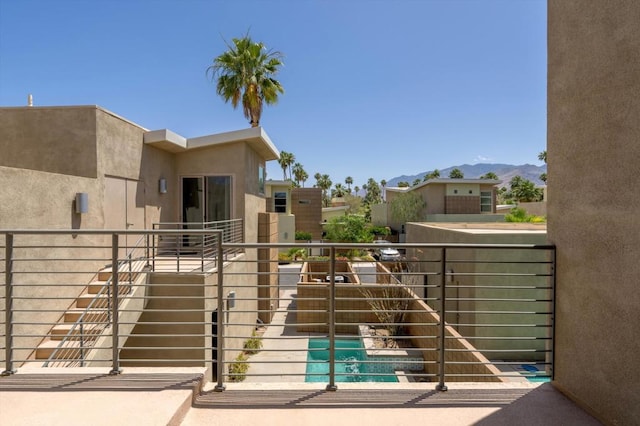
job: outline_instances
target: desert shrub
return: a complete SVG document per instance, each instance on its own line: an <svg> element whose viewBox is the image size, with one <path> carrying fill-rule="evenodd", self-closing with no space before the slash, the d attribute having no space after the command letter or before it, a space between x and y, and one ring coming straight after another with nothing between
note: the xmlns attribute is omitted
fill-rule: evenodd
<svg viewBox="0 0 640 426"><path fill-rule="evenodd" d="M389 227L383 226L371 226L370 229L371 233L377 236L386 236L391 234L391 231Z"/></svg>
<svg viewBox="0 0 640 426"><path fill-rule="evenodd" d="M249 365L247 362L247 355L243 352L236 357L235 362L229 365L229 381L234 382L240 382L245 380Z"/></svg>
<svg viewBox="0 0 640 426"><path fill-rule="evenodd" d="M524 209L519 207L515 207L510 210L510 213L505 215L505 221L510 222L519 222L538 223L542 223L546 222L546 218L542 216L528 215Z"/></svg>
<svg viewBox="0 0 640 426"><path fill-rule="evenodd" d="M306 259L307 255L307 253L306 249L300 248L292 248L288 250L287 254L291 260L302 260Z"/></svg>
<svg viewBox="0 0 640 426"><path fill-rule="evenodd" d="M302 231L296 231L295 234L295 240L300 241L309 241L312 239L312 235L310 232Z"/></svg>
<svg viewBox="0 0 640 426"><path fill-rule="evenodd" d="M369 287L363 287L359 288L360 293L365 297L372 310L382 325L387 330L390 339L387 343L390 347L396 343L394 337L398 336L404 320L406 312L409 306L409 299L404 285L391 283L382 285L376 290Z"/></svg>
<svg viewBox="0 0 640 426"><path fill-rule="evenodd" d="M287 262L291 261L291 256L287 253L282 252L278 253L278 261L281 262Z"/></svg>
<svg viewBox="0 0 640 426"><path fill-rule="evenodd" d="M262 341L256 334L255 330L254 330L250 339L249 339L245 342L243 347L246 354L251 355L258 353L259 351L262 347Z"/></svg>

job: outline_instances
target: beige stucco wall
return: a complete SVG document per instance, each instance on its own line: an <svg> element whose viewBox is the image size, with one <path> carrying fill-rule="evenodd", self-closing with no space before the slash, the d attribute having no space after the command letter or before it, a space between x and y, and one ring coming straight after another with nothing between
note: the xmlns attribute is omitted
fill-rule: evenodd
<svg viewBox="0 0 640 426"><path fill-rule="evenodd" d="M282 214L278 214L278 233L279 237L278 242L283 243L295 243L295 233L296 227L295 216L291 215ZM281 248L280 251L285 252L289 250L285 248Z"/></svg>
<svg viewBox="0 0 640 426"><path fill-rule="evenodd" d="M134 198L136 206L144 211L144 224L148 229L157 221L177 221L180 202L179 175L231 174L233 178L234 202L234 217L244 218L246 241L257 242L257 213L265 210L265 196L258 193L258 168L265 163L258 153L241 142L200 149L194 152L176 155L142 143L145 129L95 105L78 107L18 108L0 108L0 229L84 229L125 228L125 222L112 216L113 204L125 201L108 199L107 182L114 179L136 181ZM33 297L29 307L57 311L40 313L36 321L51 324L56 322L62 310L69 306L91 278L107 261L97 261L90 265L83 263L82 268L85 274L72 274L63 282L79 286L35 286L23 289L21 296ZM104 246L107 237L53 237L67 248L55 253L59 258L80 259L88 250L79 246ZM22 283L37 282L42 284L60 281L62 275L43 274L19 277ZM89 201L89 213L78 214L73 211L76 192L87 192ZM53 270L51 263L31 262L28 267L35 272ZM49 324L29 328L29 334L46 335ZM92 254L94 258L110 259L110 249L103 248ZM158 184L160 177L168 180L168 193L160 194ZM29 244L41 244L53 238L30 237ZM35 337L21 346L35 346L39 338ZM44 299L54 293L59 299ZM255 249L246 254L255 258ZM4 284L4 274L0 274L0 284ZM21 335L27 332L22 329L16 329Z"/></svg>
<svg viewBox="0 0 640 426"><path fill-rule="evenodd" d="M136 202L145 209L147 227L160 220L174 221L177 209L178 195L173 155L143 144L144 129L114 114L95 106L74 107L20 108L0 108L0 180L3 190L0 194L0 228L29 228L102 229L106 223L113 223L105 214L105 204L113 202L105 199L105 176L141 181L140 194L136 194ZM73 201L77 192L87 192L89 197L89 213L80 215L73 213ZM159 194L158 181L161 176L174 183L167 194Z"/></svg>
<svg viewBox="0 0 640 426"><path fill-rule="evenodd" d="M245 151L247 148L245 144L226 144L212 149L200 149L187 151L177 155L176 164L176 171L178 177L215 175L222 176L231 176L232 184L232 209L231 216L235 218L244 217L244 209L243 204L244 200L243 189L245 185ZM179 187L179 180L174 183Z"/></svg>
<svg viewBox="0 0 640 426"><path fill-rule="evenodd" d="M30 107L0 108L0 166L37 170L61 174L94 178L98 176L97 147L92 142L96 136L96 107Z"/></svg>
<svg viewBox="0 0 640 426"><path fill-rule="evenodd" d="M266 202L264 197L248 194L244 194L244 222L245 242L250 243L258 242L258 225L259 221L258 214L266 211Z"/></svg>
<svg viewBox="0 0 640 426"><path fill-rule="evenodd" d="M544 323L550 318L531 314L484 314L479 312L503 311L507 310L520 311L551 312L550 302L503 302L498 299L524 299L541 300L550 298L546 290L512 289L513 285L546 287L550 285L547 277L530 277L500 276L495 274L548 274L547 265L531 263L550 261L549 253L540 251L448 249L447 260L458 262L447 264L446 269L453 271L452 281L448 285L447 295L453 298L474 300L450 300L446 307L450 312L445 320L452 324L503 324L499 327L454 326L462 335L469 338L476 348L492 359L531 361L542 361L550 355L543 353L522 353L522 349L534 349L542 351L549 348L549 342L541 339L549 336L549 328L522 327L517 325ZM500 223L486 224L445 223L440 224L408 223L406 243L514 244L546 244L545 225ZM422 261L441 259L440 249L407 249L407 258ZM440 263L409 261L413 272L438 273ZM427 288L424 292L416 287L415 292L436 309L440 292L438 288ZM440 285L440 275L430 275L428 279L428 285ZM542 338L538 341L508 339L514 337ZM487 339L487 337L497 337L502 339ZM497 261L514 263L491 263ZM490 289L481 286L498 287ZM493 274L487 277L481 274Z"/></svg>
<svg viewBox="0 0 640 426"><path fill-rule="evenodd" d="M640 371L637 367L640 360L640 292L638 287L640 274L640 199L636 192L640 165L640 2L633 0L600 1L572 0L548 1L548 151L549 186L554 194L548 201L548 220L549 238L557 247L557 309L555 385L607 424L637 424L640 417Z"/></svg>

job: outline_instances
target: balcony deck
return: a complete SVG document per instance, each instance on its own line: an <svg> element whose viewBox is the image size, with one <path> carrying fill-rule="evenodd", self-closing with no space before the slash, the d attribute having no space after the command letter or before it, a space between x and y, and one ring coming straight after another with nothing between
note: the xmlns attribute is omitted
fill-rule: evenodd
<svg viewBox="0 0 640 426"><path fill-rule="evenodd" d="M550 384L504 383L451 383L447 392L435 392L432 386L422 383L405 384L401 390L382 383L358 383L342 384L339 390L334 392L319 390L311 384L282 384L230 383L224 392L215 392L210 385L201 390L203 375L199 369L162 369L128 368L120 375L110 376L107 369L81 368L34 373L22 373L0 378L0 411L4 420L13 425L69 425L90 423L94 425L132 424L139 426L164 424L183 425L204 425L303 424L310 426L332 424L411 424L428 418L430 424L449 425L513 425L566 424L597 425L601 424L565 397Z"/></svg>

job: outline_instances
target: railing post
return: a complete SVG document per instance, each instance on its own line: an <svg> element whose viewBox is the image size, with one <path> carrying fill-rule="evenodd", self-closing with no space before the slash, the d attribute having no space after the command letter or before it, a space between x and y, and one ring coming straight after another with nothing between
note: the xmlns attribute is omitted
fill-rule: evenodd
<svg viewBox="0 0 640 426"><path fill-rule="evenodd" d="M83 323L82 319L81 319L79 327L80 337L80 366L84 368L84 330Z"/></svg>
<svg viewBox="0 0 640 426"><path fill-rule="evenodd" d="M118 302L119 266L118 261L119 237L117 233L112 234L112 235L112 279L111 284L112 288L111 293L111 303L113 312L111 316L112 320L112 369L109 374L112 375L116 375L121 373L121 369L119 367L119 333Z"/></svg>
<svg viewBox="0 0 640 426"><path fill-rule="evenodd" d="M217 251L216 255L217 259L217 328L217 362L216 366L217 384L214 389L219 392L225 391L223 376L224 372L224 323L224 299L223 276L222 236L222 232L216 232L217 238Z"/></svg>
<svg viewBox="0 0 640 426"><path fill-rule="evenodd" d="M5 370L0 374L3 376L13 375L16 372L13 368L13 246L14 235L9 233L5 235L6 244L5 242L5 325L6 329L5 348Z"/></svg>
<svg viewBox="0 0 640 426"><path fill-rule="evenodd" d="M329 383L326 388L327 391L336 391L337 387L335 383L335 300L336 296L335 285L335 246L331 246L330 251L330 259L329 263L330 267L329 300L329 376Z"/></svg>
<svg viewBox="0 0 640 426"><path fill-rule="evenodd" d="M439 383L436 387L436 391L447 391L447 387L445 384L445 359L446 329L445 325L446 311L446 249L444 246L441 250L441 267L440 271L441 281L441 296L440 298L441 304L439 316L440 316L439 329Z"/></svg>
<svg viewBox="0 0 640 426"><path fill-rule="evenodd" d="M180 270L180 245L184 243L184 234L176 234L176 249L175 247L176 253L176 265L177 271L179 274Z"/></svg>
<svg viewBox="0 0 640 426"><path fill-rule="evenodd" d="M546 372L550 375L552 381L555 380L555 351L556 335L555 331L556 305L556 250L554 247L551 252L551 269L550 273L551 289L551 296L552 300L551 307L551 316L550 320L551 330L551 344L550 371Z"/></svg>

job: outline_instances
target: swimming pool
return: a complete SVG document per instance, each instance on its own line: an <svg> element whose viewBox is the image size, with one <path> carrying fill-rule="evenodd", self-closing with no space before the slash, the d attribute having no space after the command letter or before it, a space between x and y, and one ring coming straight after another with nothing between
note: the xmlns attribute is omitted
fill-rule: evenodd
<svg viewBox="0 0 640 426"><path fill-rule="evenodd" d="M336 339L335 344L336 350L335 361L335 382L398 382L392 364L369 364L362 362L367 360L367 356L360 339ZM329 339L309 339L305 382L329 382Z"/></svg>
<svg viewBox="0 0 640 426"><path fill-rule="evenodd" d="M528 381L538 383L543 383L550 382L551 380L550 376L545 373L544 371L540 371L536 366L524 364L519 367L519 371L520 369L522 374L525 376Z"/></svg>

